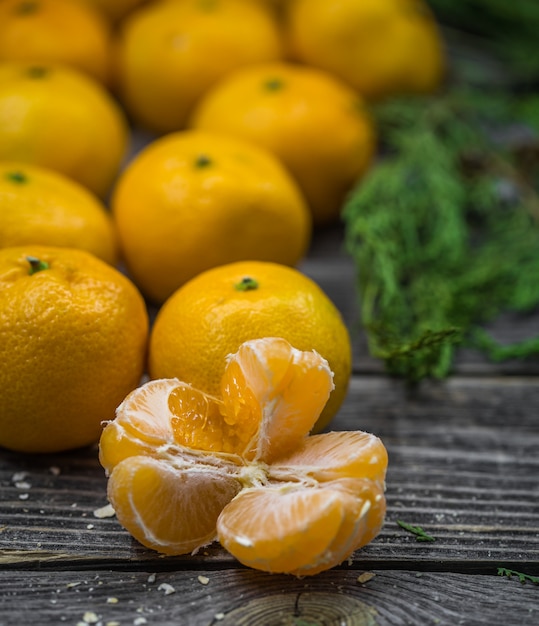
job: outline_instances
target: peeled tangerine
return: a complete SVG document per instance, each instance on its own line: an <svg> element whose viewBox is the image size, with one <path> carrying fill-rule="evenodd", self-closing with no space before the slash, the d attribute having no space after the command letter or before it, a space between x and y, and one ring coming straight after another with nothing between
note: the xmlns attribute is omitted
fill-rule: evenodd
<svg viewBox="0 0 539 626"><path fill-rule="evenodd" d="M207 395L176 379L161 379L148 382L131 393L118 408L116 418L105 427L100 442L100 460L108 475L108 496L120 523L143 545L169 555L192 553L216 539L243 564L260 570L309 576L337 565L374 538L382 528L385 512L384 484L388 453L379 438L361 431L337 432L308 436L333 388L333 375L326 360L315 352L301 352L279 337L246 341L227 361L219 398Z"/></svg>

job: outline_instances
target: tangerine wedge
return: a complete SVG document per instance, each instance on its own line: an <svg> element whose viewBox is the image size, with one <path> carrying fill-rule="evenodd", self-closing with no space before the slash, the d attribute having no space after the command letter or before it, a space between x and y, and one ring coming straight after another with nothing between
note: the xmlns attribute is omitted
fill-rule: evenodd
<svg viewBox="0 0 539 626"><path fill-rule="evenodd" d="M300 352L282 338L264 338L243 343L235 354L228 356L219 397L210 396L176 379L152 380L129 394L118 408L115 419L107 424L100 439L100 460L108 475L108 496L120 523L142 544L169 556L193 552L217 539L239 561L256 569L300 575L312 575L337 565L375 537L382 527L385 513L384 485L388 456L381 439L364 432L334 432L309 436L333 388L333 375L326 360L315 352Z"/></svg>

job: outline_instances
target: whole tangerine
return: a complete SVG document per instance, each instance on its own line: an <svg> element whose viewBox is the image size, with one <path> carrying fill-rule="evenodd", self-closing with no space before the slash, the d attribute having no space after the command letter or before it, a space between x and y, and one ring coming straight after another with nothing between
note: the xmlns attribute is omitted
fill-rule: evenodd
<svg viewBox="0 0 539 626"><path fill-rule="evenodd" d="M86 73L104 84L108 84L111 77L113 39L108 22L101 14L88 4L71 0L3 0L0 4L0 61L21 61L37 63L62 63Z"/></svg>
<svg viewBox="0 0 539 626"><path fill-rule="evenodd" d="M316 425L317 430L324 428L337 412L346 395L351 371L351 345L348 331L339 311L332 301L315 282L297 269L269 262L245 261L217 267L198 275L174 293L160 309L151 332L149 347L149 372L152 379L175 377L210 395L218 395L227 355L235 353L243 342L264 337L281 337L300 350L314 350L327 360L334 375L335 388Z"/></svg>
<svg viewBox="0 0 539 626"><path fill-rule="evenodd" d="M56 171L22 163L7 161L0 164L0 248L31 244L37 244L84 249L112 265L118 262L118 244L115 228L110 214L103 203L86 188Z"/></svg>
<svg viewBox="0 0 539 626"><path fill-rule="evenodd" d="M117 103L101 83L65 65L40 64L21 62L6 62L0 64L0 160L18 161L49 168L60 172L86 187L100 197L107 195L119 171L128 146L129 135L126 117Z"/></svg>
<svg viewBox="0 0 539 626"><path fill-rule="evenodd" d="M437 90L444 77L446 63L444 45L440 30L427 2L423 0L360 0L290 0L287 6L284 30L290 56L295 60L325 70L339 77L369 100L376 100L409 93L428 93Z"/></svg>
<svg viewBox="0 0 539 626"><path fill-rule="evenodd" d="M115 409L125 396L139 384L144 369L148 334L148 316L144 300L133 284L120 272L86 251L55 247L29 245L0 249L0 430L0 446L19 452L36 453L58 452L92 444L100 438L103 422L114 418Z"/></svg>
<svg viewBox="0 0 539 626"><path fill-rule="evenodd" d="M311 217L303 197L293 178L275 156L258 146L242 140L196 131L173 133L154 141L135 157L120 176L112 197L112 212L129 274L145 295L154 302L161 303L186 282L201 272L216 266L247 259L270 261L293 266L302 259L310 243Z"/></svg>

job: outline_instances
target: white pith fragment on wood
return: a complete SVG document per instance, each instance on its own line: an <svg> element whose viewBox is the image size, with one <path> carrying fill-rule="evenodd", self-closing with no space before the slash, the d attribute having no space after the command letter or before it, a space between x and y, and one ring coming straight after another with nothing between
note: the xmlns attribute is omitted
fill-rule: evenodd
<svg viewBox="0 0 539 626"><path fill-rule="evenodd" d="M18 489L29 489L31 488L31 484L27 481L16 481L15 483L14 481L14 486Z"/></svg>
<svg viewBox="0 0 539 626"><path fill-rule="evenodd" d="M112 517L116 514L115 513L114 509L111 504L108 504L104 506L97 509L93 511L93 515L97 518L101 518L99 519L105 518Z"/></svg>
<svg viewBox="0 0 539 626"><path fill-rule="evenodd" d="M358 576L357 581L362 584L366 583L377 575L372 572L365 572Z"/></svg>
<svg viewBox="0 0 539 626"><path fill-rule="evenodd" d="M158 588L159 591L164 591L164 595L169 595L175 593L175 588L171 585L167 583L161 583Z"/></svg>

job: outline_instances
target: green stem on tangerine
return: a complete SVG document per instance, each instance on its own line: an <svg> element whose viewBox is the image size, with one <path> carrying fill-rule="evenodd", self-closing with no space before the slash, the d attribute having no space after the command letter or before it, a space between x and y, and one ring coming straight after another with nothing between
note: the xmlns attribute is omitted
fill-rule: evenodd
<svg viewBox="0 0 539 626"><path fill-rule="evenodd" d="M30 265L29 276L41 271L45 270L49 268L49 264L46 262L41 260L36 257L31 256L27 256L26 259Z"/></svg>
<svg viewBox="0 0 539 626"><path fill-rule="evenodd" d="M24 184L28 182L28 178L25 173L18 171L14 171L10 172L7 172L5 176L8 181L20 184Z"/></svg>
<svg viewBox="0 0 539 626"><path fill-rule="evenodd" d="M208 166L212 165L212 160L206 155L202 154L197 157L197 158L195 162L195 166L198 168L208 167Z"/></svg>
<svg viewBox="0 0 539 626"><path fill-rule="evenodd" d="M278 78L273 78L268 80L267 80L264 85L265 88L269 91L277 91L281 90L284 86L284 82L282 79Z"/></svg>
<svg viewBox="0 0 539 626"><path fill-rule="evenodd" d="M28 76L32 79L40 79L44 77L49 73L49 69L45 67L41 66L32 66L27 69L27 72Z"/></svg>
<svg viewBox="0 0 539 626"><path fill-rule="evenodd" d="M247 276L242 278L240 282L235 284L235 289L239 291L243 291L254 290L259 287L259 283L253 278Z"/></svg>
<svg viewBox="0 0 539 626"><path fill-rule="evenodd" d="M15 7L15 13L22 15L30 14L36 12L39 7L38 3L34 1L24 1L20 3Z"/></svg>

